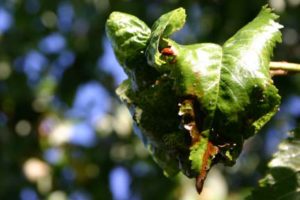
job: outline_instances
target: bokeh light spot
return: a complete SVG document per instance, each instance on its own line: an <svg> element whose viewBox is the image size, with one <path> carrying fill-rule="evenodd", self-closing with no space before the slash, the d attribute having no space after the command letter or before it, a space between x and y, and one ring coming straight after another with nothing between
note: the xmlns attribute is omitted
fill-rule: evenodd
<svg viewBox="0 0 300 200"><path fill-rule="evenodd" d="M113 145L111 149L110 154L111 159L115 161L116 162L120 161L129 160L133 158L134 156L134 150L132 146L124 144L117 143Z"/></svg>
<svg viewBox="0 0 300 200"><path fill-rule="evenodd" d="M118 135L119 136L123 138L129 137L131 132L132 126L132 120L130 115L126 106L122 105L117 108L115 116L113 122L113 127Z"/></svg>
<svg viewBox="0 0 300 200"><path fill-rule="evenodd" d="M19 120L21 121L17 122L15 129L16 133L21 136L25 136L29 135L29 132L30 134L32 127L31 129L31 125L29 121L25 120Z"/></svg>
<svg viewBox="0 0 300 200"><path fill-rule="evenodd" d="M33 189L25 187L25 188L22 189L20 193L20 200L37 200L39 199L37 194L36 191L33 190Z"/></svg>
<svg viewBox="0 0 300 200"><path fill-rule="evenodd" d="M11 73L11 69L10 65L6 62L0 62L0 80L6 80L8 77L9 79L9 77Z"/></svg>
<svg viewBox="0 0 300 200"><path fill-rule="evenodd" d="M39 48L44 52L49 54L56 53L57 53L64 49L66 45L65 38L59 33L52 33L41 40L39 44Z"/></svg>
<svg viewBox="0 0 300 200"><path fill-rule="evenodd" d="M0 34L1 34L7 31L11 26L13 22L13 19L10 13L6 10L0 7Z"/></svg>
<svg viewBox="0 0 300 200"><path fill-rule="evenodd" d="M284 11L286 8L286 4L285 0L269 0L269 2L270 6L278 12L284 12Z"/></svg>
<svg viewBox="0 0 300 200"><path fill-rule="evenodd" d="M53 192L48 196L47 200L67 200L68 198L66 193L62 191L55 191Z"/></svg>
<svg viewBox="0 0 300 200"><path fill-rule="evenodd" d="M99 119L101 119L108 110L110 106L110 98L108 93L107 92L101 85L94 81L90 82L82 85L78 88L73 105L72 109L71 109L66 113L70 117L79 118L83 118L84 119L93 126L96 126Z"/></svg>
<svg viewBox="0 0 300 200"><path fill-rule="evenodd" d="M90 147L95 145L97 140L96 141L96 136L94 131L92 128L92 127L85 123L78 123L80 124L75 124L72 128L71 134L70 143L86 147Z"/></svg>
<svg viewBox="0 0 300 200"><path fill-rule="evenodd" d="M294 29L289 28L285 28L283 31L283 42L287 45L295 45L298 41L299 40L297 31Z"/></svg>
<svg viewBox="0 0 300 200"><path fill-rule="evenodd" d="M62 123L56 126L50 134L49 137L49 143L54 146L59 146L64 144L70 141L71 136L72 132L72 124L68 122L64 122L66 123Z"/></svg>
<svg viewBox="0 0 300 200"><path fill-rule="evenodd" d="M289 97L287 101L283 104L284 108L288 113L289 114L295 117L299 117L300 115L300 96L293 96Z"/></svg>
<svg viewBox="0 0 300 200"><path fill-rule="evenodd" d="M104 38L103 41L103 46L104 52L102 56L103 57L100 57L97 64L99 69L104 71L110 74L114 77L115 83L117 85L118 85L128 77L125 73L123 69L118 62L114 54L112 47L107 38Z"/></svg>
<svg viewBox="0 0 300 200"><path fill-rule="evenodd" d="M48 162L52 164L56 164L59 163L59 162L62 158L63 157L63 153L61 149L53 147L54 148L51 148L47 149L44 153L44 159Z"/></svg>
<svg viewBox="0 0 300 200"><path fill-rule="evenodd" d="M58 26L61 31L65 32L70 31L72 26L74 14L74 10L72 5L70 3L64 2L60 4L59 4L57 12L58 18Z"/></svg>
<svg viewBox="0 0 300 200"><path fill-rule="evenodd" d="M48 61L46 57L41 53L35 50L30 50L26 55L24 59L24 66L23 70L26 75L31 83L34 83L39 80L40 76L42 72L45 68L48 63Z"/></svg>
<svg viewBox="0 0 300 200"><path fill-rule="evenodd" d="M46 27L49 28L54 28L56 26L57 22L57 18L54 12L50 11L47 11L43 13L41 17L42 24Z"/></svg>
<svg viewBox="0 0 300 200"><path fill-rule="evenodd" d="M28 180L35 182L44 178L50 174L50 167L43 161L37 158L30 158L24 163L23 167L23 171Z"/></svg>
<svg viewBox="0 0 300 200"><path fill-rule="evenodd" d="M131 179L129 174L125 168L121 167L116 167L111 171L109 176L110 184L110 189L112 193L113 197L114 200L128 200L130 196L130 185Z"/></svg>

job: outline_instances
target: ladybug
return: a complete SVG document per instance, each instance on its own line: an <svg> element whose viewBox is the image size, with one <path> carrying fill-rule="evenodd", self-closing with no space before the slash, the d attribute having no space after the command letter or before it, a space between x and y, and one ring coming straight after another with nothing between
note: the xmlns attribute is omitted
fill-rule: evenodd
<svg viewBox="0 0 300 200"><path fill-rule="evenodd" d="M161 51L161 54L167 56L174 56L175 54L173 50L172 51L171 47L165 47L167 48L163 48Z"/></svg>

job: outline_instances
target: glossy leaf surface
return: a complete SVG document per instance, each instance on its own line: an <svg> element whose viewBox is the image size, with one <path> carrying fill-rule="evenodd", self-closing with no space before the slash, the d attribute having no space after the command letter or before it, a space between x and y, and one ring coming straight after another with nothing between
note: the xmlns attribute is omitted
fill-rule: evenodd
<svg viewBox="0 0 300 200"><path fill-rule="evenodd" d="M119 31L112 24L119 24L118 18L110 17L107 24L107 30L118 58L130 78L120 86L117 92L130 109L136 124L136 131L152 153L154 158L168 175L173 175L180 170L189 177L197 177L197 188L200 192L208 170L215 163L222 162L228 165L232 165L240 153L244 140L256 133L278 110L280 99L269 73L269 63L275 43L281 41L280 25L276 22L277 16L264 6L258 16L222 45L207 43L188 45L181 45L168 38L171 34L183 27L185 20L185 11L181 8L172 11L160 17L154 24L148 37L135 42L139 43L135 56L131 57L124 64L121 59L127 57L127 52L122 53L120 36L113 36ZM132 23L127 29L131 34L136 23ZM141 33L142 29L138 29L136 34L146 36ZM121 30L126 33L126 29L122 26Z"/></svg>

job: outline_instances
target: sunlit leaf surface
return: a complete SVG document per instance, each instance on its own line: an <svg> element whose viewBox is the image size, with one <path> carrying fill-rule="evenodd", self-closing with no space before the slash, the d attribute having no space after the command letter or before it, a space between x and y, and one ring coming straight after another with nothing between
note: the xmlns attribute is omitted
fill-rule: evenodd
<svg viewBox="0 0 300 200"><path fill-rule="evenodd" d="M199 192L201 191L207 172L213 164L220 162L230 165L234 164L241 151L244 140L259 131L264 124L277 112L280 99L269 73L269 63L275 43L281 41L280 25L274 21L277 17L269 8L264 7L255 19L240 30L222 46L216 44L206 43L187 45L180 45L168 38L171 34L183 27L186 15L183 8L176 9L160 17L154 24L147 40L148 29L138 18L122 13L112 13L106 24L107 33L112 43L118 58L130 78L121 85L117 92L123 101L127 103L136 122L138 134L152 153L154 158L165 171L167 175L172 175L180 170L190 177L197 177L196 185ZM128 50L122 50L123 46L128 43L133 47Z"/></svg>

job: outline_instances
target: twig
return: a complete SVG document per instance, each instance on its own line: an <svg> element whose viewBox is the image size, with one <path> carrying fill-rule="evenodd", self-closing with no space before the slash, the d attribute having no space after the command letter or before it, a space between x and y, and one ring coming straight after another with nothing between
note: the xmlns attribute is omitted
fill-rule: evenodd
<svg viewBox="0 0 300 200"><path fill-rule="evenodd" d="M300 64L295 63L291 63L282 61L283 62L270 62L269 66L270 68L270 72L272 76L280 76L289 74L300 73Z"/></svg>

